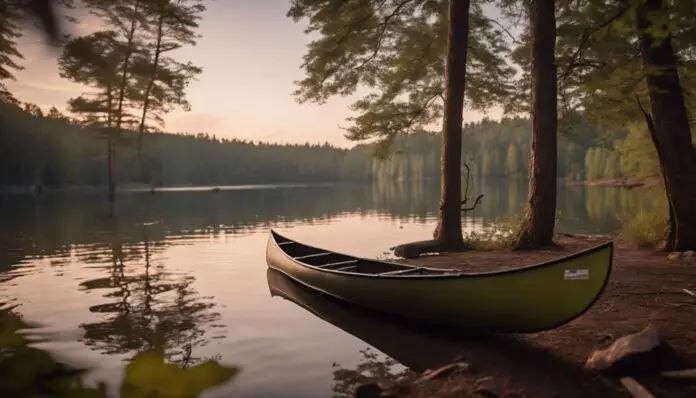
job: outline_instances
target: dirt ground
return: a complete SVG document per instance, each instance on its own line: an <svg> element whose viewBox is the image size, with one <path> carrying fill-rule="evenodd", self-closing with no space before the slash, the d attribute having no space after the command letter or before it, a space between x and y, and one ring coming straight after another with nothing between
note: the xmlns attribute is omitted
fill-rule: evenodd
<svg viewBox="0 0 696 398"><path fill-rule="evenodd" d="M696 258L669 261L665 252L637 249L616 240L612 276L605 292L591 310L571 323L550 331L494 341L486 347L474 348L464 355L475 371L421 384L410 393L413 397L479 397L487 395L474 392L476 385L487 384L497 396L542 398L547 397L631 397L617 379L584 370L583 364L593 350L605 348L618 337L639 331L651 323L655 325L665 340L690 362L689 366L696 367L696 298L686 293L681 289L696 291ZM515 252L508 250L479 251L424 257L407 262L416 264L451 268L452 264L460 264L466 270L491 270L491 265L499 269L529 265L554 258L599 244L609 239L608 237L590 237L564 236L558 239L560 246L556 249L528 252ZM658 398L664 397L677 398L696 397L696 380L677 382L654 376L635 376L637 380Z"/></svg>

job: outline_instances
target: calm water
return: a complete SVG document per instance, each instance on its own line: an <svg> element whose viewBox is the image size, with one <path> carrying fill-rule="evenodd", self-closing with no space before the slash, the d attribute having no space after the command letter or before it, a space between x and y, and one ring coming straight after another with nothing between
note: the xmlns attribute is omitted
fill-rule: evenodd
<svg viewBox="0 0 696 398"><path fill-rule="evenodd" d="M102 197L86 195L10 196L0 197L0 302L39 327L24 332L38 347L69 366L90 368L85 377L88 384L104 380L116 395L126 361L152 344L165 345L168 361L189 365L213 357L223 364L239 366L242 372L230 382L206 392L203 396L267 397L327 397L347 386L350 373L339 369L353 369L366 358L367 343L280 297L271 297L264 254L268 230L273 227L293 238L331 249L371 257L385 257L388 248L398 243L431 238L439 196L437 186L410 184L404 185L355 185L272 187L249 187L216 192L179 190L159 193L125 193L120 195L115 218L108 218ZM651 204L650 199L627 190L576 187L559 190L559 232L613 233L620 220ZM467 231L501 217L520 214L526 197L526 182L499 184L480 184L473 194L486 193L482 206L465 221ZM377 346L376 351L389 349Z"/></svg>

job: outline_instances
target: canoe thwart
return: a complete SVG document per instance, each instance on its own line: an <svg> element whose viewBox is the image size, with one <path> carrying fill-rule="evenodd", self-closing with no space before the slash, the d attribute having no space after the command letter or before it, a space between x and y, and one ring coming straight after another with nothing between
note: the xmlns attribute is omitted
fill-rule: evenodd
<svg viewBox="0 0 696 398"><path fill-rule="evenodd" d="M324 253L319 253L294 257L295 260L300 260L317 257L325 256L335 254L331 252L322 252Z"/></svg>
<svg viewBox="0 0 696 398"><path fill-rule="evenodd" d="M391 271L384 272L375 274L376 275L401 275L419 272L423 272L423 269L419 267L414 267L416 268L409 268Z"/></svg>
<svg viewBox="0 0 696 398"><path fill-rule="evenodd" d="M354 259L352 260L342 261L336 262L332 262L325 264L317 266L317 268L328 269L326 268L338 266L343 266L351 264L357 265L359 261L360 260Z"/></svg>

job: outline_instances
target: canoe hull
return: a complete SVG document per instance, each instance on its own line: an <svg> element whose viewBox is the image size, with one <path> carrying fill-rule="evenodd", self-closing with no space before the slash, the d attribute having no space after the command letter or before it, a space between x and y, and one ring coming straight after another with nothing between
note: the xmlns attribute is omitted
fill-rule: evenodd
<svg viewBox="0 0 696 398"><path fill-rule="evenodd" d="M289 256L278 244L279 235L272 231L268 241L266 254L268 266L311 288L357 305L417 321L444 327L500 333L532 333L557 327L574 319L589 309L602 293L610 276L613 251L612 242L555 261L521 269L480 274L457 274L430 276L377 276L327 271L308 265Z"/></svg>

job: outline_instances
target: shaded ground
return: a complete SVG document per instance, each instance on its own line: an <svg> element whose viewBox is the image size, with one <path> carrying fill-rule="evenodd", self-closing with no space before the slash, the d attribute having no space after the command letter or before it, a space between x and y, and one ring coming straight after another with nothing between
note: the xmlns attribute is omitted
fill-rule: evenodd
<svg viewBox="0 0 696 398"><path fill-rule="evenodd" d="M630 397L616 379L583 370L583 364L593 350L607 347L615 338L641 330L650 323L655 324L666 341L696 367L696 298L685 293L682 289L696 290L696 258L668 261L664 252L637 249L617 241L615 248L614 269L606 291L594 307L581 317L570 323L554 330L497 341L485 348L465 350L466 360L478 371L425 383L410 394L419 397L454 397L487 396L474 392L476 385L487 385L500 396L533 397ZM530 252L514 252L507 250L481 251L425 257L405 262L422 265L451 268L453 264L458 264L458 268L475 271L524 266L559 257L607 241L607 237L565 237L559 240L561 248ZM635 377L657 397L683 398L696 396L696 382L676 382L651 376ZM491 355L491 350L502 351L504 355Z"/></svg>

